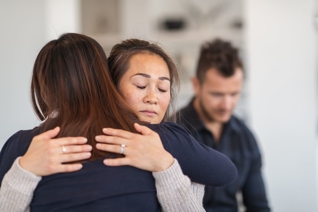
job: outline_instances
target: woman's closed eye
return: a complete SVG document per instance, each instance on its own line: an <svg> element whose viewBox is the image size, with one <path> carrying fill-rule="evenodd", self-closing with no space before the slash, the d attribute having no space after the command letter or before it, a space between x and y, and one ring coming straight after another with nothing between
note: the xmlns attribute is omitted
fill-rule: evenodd
<svg viewBox="0 0 318 212"><path fill-rule="evenodd" d="M168 91L165 89L158 88L159 91L164 93ZM139 89L144 89L147 87L145 86L137 86L137 85L135 86Z"/></svg>
<svg viewBox="0 0 318 212"><path fill-rule="evenodd" d="M164 93L168 91L166 89L162 89L158 88L159 91Z"/></svg>
<svg viewBox="0 0 318 212"><path fill-rule="evenodd" d="M145 89L147 87L145 86L140 86L136 85L137 88L141 89Z"/></svg>

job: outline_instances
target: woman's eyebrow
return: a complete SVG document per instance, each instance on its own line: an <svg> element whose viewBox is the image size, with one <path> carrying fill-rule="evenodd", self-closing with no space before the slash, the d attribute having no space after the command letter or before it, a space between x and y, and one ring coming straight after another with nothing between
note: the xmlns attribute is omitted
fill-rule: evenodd
<svg viewBox="0 0 318 212"><path fill-rule="evenodd" d="M136 75L142 76L147 78L151 78L152 77L148 74L142 73L137 73L134 75L132 76L138 76ZM170 79L167 77L160 77L157 79L164 80L168 80L170 83Z"/></svg>

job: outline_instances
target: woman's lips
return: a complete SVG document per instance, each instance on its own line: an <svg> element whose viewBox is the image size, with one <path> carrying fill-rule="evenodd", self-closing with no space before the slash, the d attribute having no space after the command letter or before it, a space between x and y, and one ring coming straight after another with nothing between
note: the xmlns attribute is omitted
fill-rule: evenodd
<svg viewBox="0 0 318 212"><path fill-rule="evenodd" d="M142 111L140 111L141 113L147 116L154 116L158 114L154 111L146 110Z"/></svg>

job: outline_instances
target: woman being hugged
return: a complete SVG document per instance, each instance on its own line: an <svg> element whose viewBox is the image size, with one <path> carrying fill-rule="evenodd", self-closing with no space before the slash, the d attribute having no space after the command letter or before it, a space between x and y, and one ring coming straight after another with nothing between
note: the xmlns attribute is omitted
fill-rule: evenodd
<svg viewBox="0 0 318 212"><path fill-rule="evenodd" d="M139 120L155 124L160 124L161 129L159 134L161 138L169 141L163 142L164 147L169 151L170 146L175 145L179 145L172 137L166 138L172 132L187 143L188 135L183 128L173 123L166 121L175 121L174 108L175 100L179 86L179 76L176 64L169 54L164 51L158 44L138 39L127 39L116 45L112 48L108 59L111 75L117 89L138 116ZM229 184L237 174L228 170L229 166L223 166L223 161L216 158L208 158L199 165L195 175L192 171L187 172L185 163L190 163L193 161L183 159L189 156L187 152L179 151L174 153L172 149L171 152L174 157L179 156L170 169L173 167L179 167L179 162L183 171L174 171L174 175L169 174L173 180L173 183L177 189L173 189L168 186L162 186L158 173L152 172L155 178L159 201L163 203L167 195L175 202L179 202L182 195L182 211L196 211L192 208L194 199L201 203L204 191L204 186L193 182L198 182L206 185L219 186ZM160 142L149 136L147 140L143 134L143 136L114 129L109 129L103 132L109 136L99 136L97 141L108 143L97 147L104 150L112 151L111 143L118 144L123 141L131 150L124 159L105 160L105 164L114 166L123 165L132 165L140 168L141 161L158 161L158 158L164 158L164 156L159 157L155 154L150 154L146 155L140 145L155 141ZM219 152L213 151L210 152L210 157L216 157L220 156ZM197 152L198 157L203 156L202 152ZM203 180L202 175L208 177ZM204 166L206 166L205 170L200 169ZM155 129L152 125L148 127ZM143 156L144 160L140 158Z"/></svg>

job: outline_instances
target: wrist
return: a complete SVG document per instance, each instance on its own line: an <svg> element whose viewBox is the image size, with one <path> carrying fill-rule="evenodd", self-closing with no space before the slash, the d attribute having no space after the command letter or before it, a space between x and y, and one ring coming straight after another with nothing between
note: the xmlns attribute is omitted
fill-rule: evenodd
<svg viewBox="0 0 318 212"><path fill-rule="evenodd" d="M18 161L18 165L24 170L32 173L34 174L36 173L34 173L29 169L26 160L25 162L25 158L23 155Z"/></svg>
<svg viewBox="0 0 318 212"><path fill-rule="evenodd" d="M174 160L174 159L171 154L167 152L169 154L167 154L163 157L161 158L161 162L157 168L156 166L156 169L152 172L160 172L165 170L169 168L173 164Z"/></svg>

